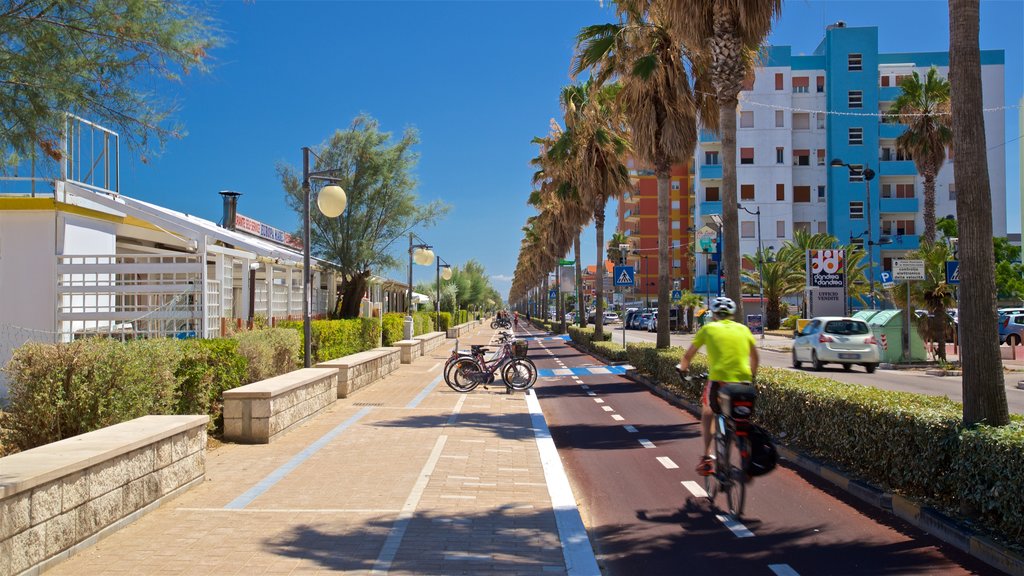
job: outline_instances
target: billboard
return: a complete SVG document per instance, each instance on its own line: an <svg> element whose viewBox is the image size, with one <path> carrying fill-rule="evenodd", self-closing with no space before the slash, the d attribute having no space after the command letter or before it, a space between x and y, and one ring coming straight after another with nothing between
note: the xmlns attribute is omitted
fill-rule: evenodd
<svg viewBox="0 0 1024 576"><path fill-rule="evenodd" d="M830 316L845 316L845 301L844 290L841 288L808 287L809 304L810 308L809 313L809 317Z"/></svg>
<svg viewBox="0 0 1024 576"><path fill-rule="evenodd" d="M575 267L570 265L568 266L559 266L559 291L563 293L575 293Z"/></svg>
<svg viewBox="0 0 1024 576"><path fill-rule="evenodd" d="M845 250L839 249L812 249L807 251L807 286L812 287L838 289L842 290L845 286Z"/></svg>

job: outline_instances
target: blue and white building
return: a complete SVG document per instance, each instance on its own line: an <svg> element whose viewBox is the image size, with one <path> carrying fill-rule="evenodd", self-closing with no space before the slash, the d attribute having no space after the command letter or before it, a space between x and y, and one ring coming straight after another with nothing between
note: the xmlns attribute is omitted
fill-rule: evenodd
<svg viewBox="0 0 1024 576"><path fill-rule="evenodd" d="M752 212L760 211L762 245L777 249L798 230L826 232L841 240L871 247L876 272L891 269L891 259L918 247L918 236L923 233L923 178L918 176L913 161L896 151L895 139L906 129L905 125L884 122L880 114L886 111L900 93L899 82L916 71L923 77L933 65L944 78L949 76L949 52L880 53L877 27L847 27L841 22L827 27L824 38L811 55L795 54L790 46L770 46L763 63L741 91L737 123L737 189L740 205ZM698 226L721 212L721 143L714 133L702 129L695 155L695 210ZM981 56L984 109L986 138L990 145L1004 142L1004 51L983 49ZM1004 154L994 153L988 155L994 236L1005 237L1007 228ZM956 184L950 150L946 162L936 178L936 216L955 215ZM741 254L755 254L758 238L755 216L739 209ZM718 289L716 269L708 269L704 258L697 258L695 292ZM861 175L844 167L829 167L833 159L874 170L876 177L866 184Z"/></svg>

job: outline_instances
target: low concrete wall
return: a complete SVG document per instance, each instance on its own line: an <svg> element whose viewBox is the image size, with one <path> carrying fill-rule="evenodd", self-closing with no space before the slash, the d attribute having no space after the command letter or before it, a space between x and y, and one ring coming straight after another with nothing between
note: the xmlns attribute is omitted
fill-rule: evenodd
<svg viewBox="0 0 1024 576"><path fill-rule="evenodd" d="M466 323L450 327L447 331L447 338L460 338L473 333L478 329L481 324L479 321L474 320Z"/></svg>
<svg viewBox="0 0 1024 576"><path fill-rule="evenodd" d="M337 398L346 398L352 393L391 373L397 369L400 363L400 349L396 347L381 347L362 352L323 362L317 364L317 368L333 368L338 371L337 390Z"/></svg>
<svg viewBox="0 0 1024 576"><path fill-rule="evenodd" d="M0 458L0 575L4 576L29 571L42 571L83 550L158 506L163 501L201 482L204 477L208 416L147 416Z"/></svg>
<svg viewBox="0 0 1024 576"><path fill-rule="evenodd" d="M403 364L409 364L422 355L422 341L415 339L394 342L394 345L400 349L400 362Z"/></svg>
<svg viewBox="0 0 1024 576"><path fill-rule="evenodd" d="M422 342L422 350L421 354L424 355L443 345L446 339L446 332L431 332L414 338Z"/></svg>
<svg viewBox="0 0 1024 576"><path fill-rule="evenodd" d="M245 443L268 443L275 437L326 408L337 399L338 370L325 368L304 368L224 392L224 431L226 440Z"/></svg>

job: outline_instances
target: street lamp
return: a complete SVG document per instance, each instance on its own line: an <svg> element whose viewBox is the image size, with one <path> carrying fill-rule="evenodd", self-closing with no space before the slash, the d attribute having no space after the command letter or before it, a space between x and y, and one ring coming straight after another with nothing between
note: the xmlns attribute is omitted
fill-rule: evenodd
<svg viewBox="0 0 1024 576"><path fill-rule="evenodd" d="M718 296L722 296L722 270L723 264L721 260L722 250L721 251L722 237L723 220L720 214L710 214L710 218L713 224L717 227L716 248L719 258L717 265L717 273L718 283L717 281Z"/></svg>
<svg viewBox="0 0 1024 576"><path fill-rule="evenodd" d="M451 265L446 262L442 265L441 262L444 260L438 256L436 258L436 290L435 313L435 330L440 331L440 279L449 280L452 276L452 272ZM444 268L443 272L440 270Z"/></svg>
<svg viewBox="0 0 1024 576"><path fill-rule="evenodd" d="M337 168L310 172L309 167L309 158L311 154L322 161L309 147L303 147L303 170L302 189L304 194L303 213L304 222L303 237L303 299L305 304L303 314L304 352L304 367L311 368L311 313L312 303L310 286L311 266L310 210L311 179L332 182L337 182L341 180L328 174L341 170ZM317 208L328 218L338 217L344 212L347 202L346 194L340 186L329 184L322 187L317 196Z"/></svg>
<svg viewBox="0 0 1024 576"><path fill-rule="evenodd" d="M641 253L641 249L634 249L631 254L641 257L643 261L642 285L644 293L645 304L645 308L650 308L649 297L649 287L648 264L647 264L649 255L647 254Z"/></svg>
<svg viewBox="0 0 1024 576"><path fill-rule="evenodd" d="M404 320L403 333L403 339L411 339L413 335L412 303L413 295L413 263L426 266L431 265L434 261L434 254L431 246L423 242L423 240L410 231L409 236L409 263L408 286L407 315ZM414 238L421 240L421 244L414 244Z"/></svg>
<svg viewBox="0 0 1024 576"><path fill-rule="evenodd" d="M867 227L869 262L869 271L870 293L872 309L875 309L874 269L873 252L873 246L876 245L873 239L873 222L871 212L871 202L870 181L875 177L875 172L865 165L861 174L865 183ZM838 158L834 158L830 163L831 167L845 166L852 175L854 172L854 167Z"/></svg>
<svg viewBox="0 0 1024 576"><path fill-rule="evenodd" d="M758 281L760 309L762 316L762 321L761 338L763 341L765 337L764 330L764 323L766 315L764 304L763 281L763 275L762 258L763 254L762 247L762 241L760 217L761 213L759 205L754 213L740 204L737 204L737 208L744 210L747 213L756 216L756 220L758 244L757 251L758 275Z"/></svg>

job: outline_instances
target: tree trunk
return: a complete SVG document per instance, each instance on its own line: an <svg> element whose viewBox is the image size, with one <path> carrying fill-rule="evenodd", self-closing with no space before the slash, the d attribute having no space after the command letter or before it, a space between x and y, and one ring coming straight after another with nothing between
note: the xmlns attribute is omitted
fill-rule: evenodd
<svg viewBox="0 0 1024 576"><path fill-rule="evenodd" d="M765 316L766 314L765 325L768 330L769 329L774 330L779 328L781 323L779 304L778 297L773 296L765 299L766 305Z"/></svg>
<svg viewBox="0 0 1024 576"><path fill-rule="evenodd" d="M605 258L604 239L605 208L603 203L594 209L594 217L597 249L596 253L597 261L597 265L595 273L595 294L596 298L595 309L595 340L601 340L603 336L604 287Z"/></svg>
<svg viewBox="0 0 1024 576"><path fill-rule="evenodd" d="M574 251L576 278L575 277L576 310L576 320L580 327L586 327L587 321L585 314L581 314L582 304L583 306L582 285L581 242L581 231L576 234L574 241Z"/></svg>
<svg viewBox="0 0 1024 576"><path fill-rule="evenodd" d="M669 195L671 163L667 158L662 158L657 164L655 169L657 181L658 257L658 317L656 347L662 349L670 347L669 314L669 291L670 273L669 250L670 243L669 236L670 225L669 218Z"/></svg>
<svg viewBox="0 0 1024 576"><path fill-rule="evenodd" d="M340 309L340 317L347 319L359 317L361 300L366 291L370 271L367 270L359 273L353 274L351 280L344 281L342 287L342 297Z"/></svg>
<svg viewBox="0 0 1024 576"><path fill-rule="evenodd" d="M935 178L937 170L930 168L925 170L923 175L924 183L924 211L923 209L924 229L923 240L929 244L934 244L936 237L935 195Z"/></svg>
<svg viewBox="0 0 1024 576"><path fill-rule="evenodd" d="M996 426L1006 425L1009 420L1003 373L998 344L994 255L992 240L992 209L983 116L979 40L979 0L949 0L950 41L950 70L952 125L956 146L954 164L957 186L957 218L959 225L959 249L961 277L971 279L961 284L960 320L962 340L963 396L964 423L969 426L981 423Z"/></svg>
<svg viewBox="0 0 1024 576"><path fill-rule="evenodd" d="M735 319L743 319L743 306L740 279L740 258L736 163L737 159L736 144L736 116L737 100L733 99L730 103L720 105L720 123L722 146L722 164L723 172L722 189L723 251L720 266L724 266L723 275L725 287L724 293L736 303Z"/></svg>

